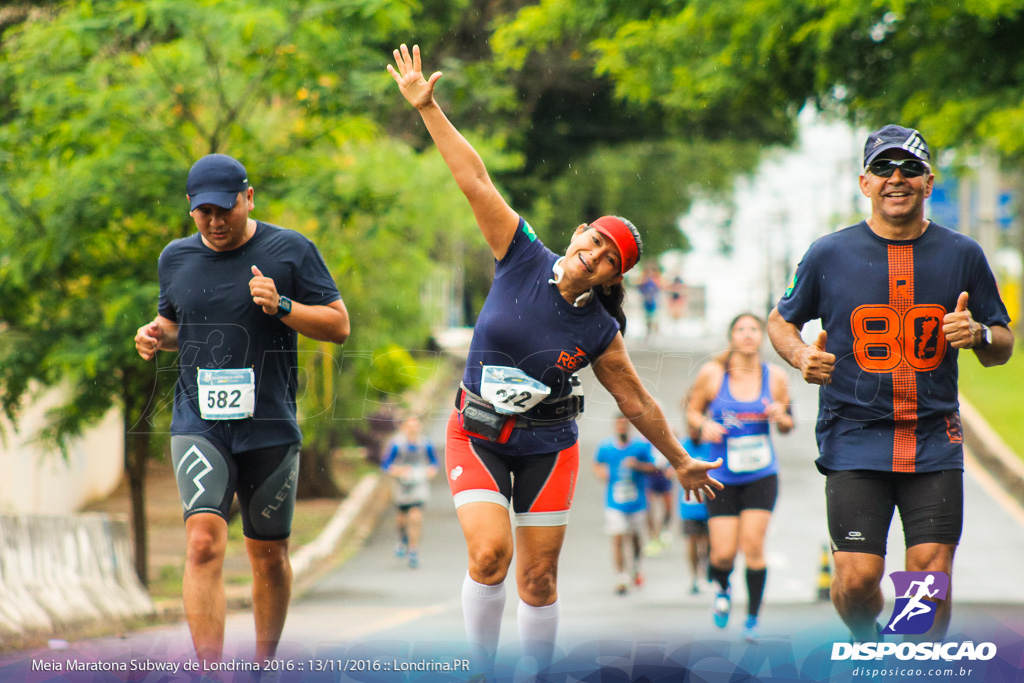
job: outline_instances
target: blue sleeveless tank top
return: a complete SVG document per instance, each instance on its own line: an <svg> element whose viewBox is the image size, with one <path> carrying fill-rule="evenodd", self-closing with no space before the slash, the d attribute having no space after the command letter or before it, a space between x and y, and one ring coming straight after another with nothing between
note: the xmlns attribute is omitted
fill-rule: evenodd
<svg viewBox="0 0 1024 683"><path fill-rule="evenodd" d="M723 442L710 444L712 460L721 457L724 465L710 472L711 476L726 484L745 484L778 472L778 465L770 435L770 425L764 408L772 402L768 364L762 364L762 379L760 396L751 401L738 401L731 395L728 371L724 374L719 392L708 406L711 419L725 426L727 432Z"/></svg>

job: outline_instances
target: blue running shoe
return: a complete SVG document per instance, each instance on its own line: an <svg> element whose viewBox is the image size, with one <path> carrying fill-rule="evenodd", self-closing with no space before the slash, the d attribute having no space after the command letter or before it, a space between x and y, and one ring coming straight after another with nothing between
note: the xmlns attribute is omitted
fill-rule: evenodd
<svg viewBox="0 0 1024 683"><path fill-rule="evenodd" d="M416 569L419 565L418 557L418 553L414 551L410 551L409 554L408 564L410 568Z"/></svg>
<svg viewBox="0 0 1024 683"><path fill-rule="evenodd" d="M395 556L400 559L404 558L407 552L407 547L405 543L400 543L395 545Z"/></svg>
<svg viewBox="0 0 1024 683"><path fill-rule="evenodd" d="M718 592L715 597L713 604L713 619L716 626L721 629L727 628L731 607L731 600L729 592Z"/></svg>
<svg viewBox="0 0 1024 683"><path fill-rule="evenodd" d="M745 622L743 633L744 639L748 642L756 642L759 636L758 623L758 619L756 616L748 615Z"/></svg>

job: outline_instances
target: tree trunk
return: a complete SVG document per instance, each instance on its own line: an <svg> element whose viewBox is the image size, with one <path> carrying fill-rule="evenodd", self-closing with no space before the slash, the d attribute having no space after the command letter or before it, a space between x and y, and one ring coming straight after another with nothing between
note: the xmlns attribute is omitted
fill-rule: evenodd
<svg viewBox="0 0 1024 683"><path fill-rule="evenodd" d="M302 452L297 489L297 497L301 499L322 498L342 498L345 494L335 480L331 466L331 459L334 449L333 444L329 444L327 448L312 446Z"/></svg>
<svg viewBox="0 0 1024 683"><path fill-rule="evenodd" d="M122 383L122 398L124 409L124 466L129 479L131 507L131 523L134 541L135 568L139 579L144 586L148 586L148 541L146 517L146 476L151 447L151 420L157 388L157 373L154 367L148 366L141 371L134 367L124 368Z"/></svg>

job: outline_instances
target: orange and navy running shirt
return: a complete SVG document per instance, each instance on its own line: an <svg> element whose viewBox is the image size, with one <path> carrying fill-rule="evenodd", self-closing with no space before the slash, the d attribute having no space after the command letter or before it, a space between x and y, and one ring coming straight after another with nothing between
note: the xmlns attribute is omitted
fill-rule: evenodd
<svg viewBox="0 0 1024 683"><path fill-rule="evenodd" d="M963 460L957 396L957 350L948 345L942 332L942 317L954 310L960 292L969 292L968 307L975 321L990 325L1008 325L1009 319L983 251L974 240L932 222L918 239L894 242L877 236L864 221L815 241L807 251L777 308L781 316L799 328L811 319L820 319L828 335L826 350L837 357L831 383L819 390L818 466L834 470L861 469L901 472L921 472L963 467Z"/></svg>

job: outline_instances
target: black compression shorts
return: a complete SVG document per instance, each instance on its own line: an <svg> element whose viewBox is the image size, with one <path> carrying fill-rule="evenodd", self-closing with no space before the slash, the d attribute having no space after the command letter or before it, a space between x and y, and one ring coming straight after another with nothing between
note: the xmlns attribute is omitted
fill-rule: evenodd
<svg viewBox="0 0 1024 683"><path fill-rule="evenodd" d="M866 470L830 470L826 472L826 495L828 524L833 548L840 551L869 553L885 557L887 538L894 510L899 509L907 548L923 543L958 544L963 526L963 470L954 469L927 473L900 473Z"/></svg>
<svg viewBox="0 0 1024 683"><path fill-rule="evenodd" d="M705 501L709 517L728 516L738 516L743 510L754 509L773 511L778 493L778 474L772 474L745 484L728 484L720 491L716 491L716 497Z"/></svg>

